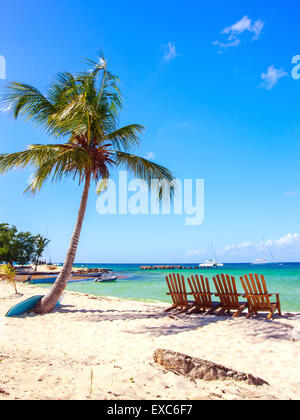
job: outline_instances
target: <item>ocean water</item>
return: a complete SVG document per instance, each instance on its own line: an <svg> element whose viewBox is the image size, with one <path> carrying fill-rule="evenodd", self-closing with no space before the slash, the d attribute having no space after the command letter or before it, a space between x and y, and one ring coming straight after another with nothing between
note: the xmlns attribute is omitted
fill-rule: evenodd
<svg viewBox="0 0 300 420"><path fill-rule="evenodd" d="M157 301L170 302L170 298L166 295L167 289L165 277L169 272L168 270L141 270L140 266L144 264L75 264L75 268L82 266L91 268L100 267L111 268L117 276L123 277L114 282L108 283L98 283L91 281L83 281L68 284L67 289L68 290L102 296L113 296L123 298L153 302ZM215 274L222 273L233 275L236 279L237 287L239 292L243 292L239 277L246 273L253 273L264 274L266 281L269 293L280 293L280 298L283 311L300 311L300 263L282 263L281 265L277 264L272 264L260 266L256 266L249 264L224 264L224 267L217 269L196 269L172 270L172 272L179 272L187 278L189 275L197 273L202 274L208 277L212 292L215 291L212 279ZM38 285L44 287L51 287L51 285ZM180 264L184 266L191 266L191 264Z"/></svg>

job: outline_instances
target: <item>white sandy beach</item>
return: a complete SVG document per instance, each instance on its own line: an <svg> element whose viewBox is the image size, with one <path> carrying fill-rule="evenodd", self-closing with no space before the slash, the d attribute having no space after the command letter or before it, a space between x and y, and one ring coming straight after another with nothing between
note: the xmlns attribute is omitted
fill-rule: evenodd
<svg viewBox="0 0 300 420"><path fill-rule="evenodd" d="M17 302L36 294L45 294L45 289L19 284L18 289L24 296L14 297L12 288L2 282L0 286L0 399L254 399L300 399L300 314L287 316L268 322L265 314L258 318L247 320L244 315L238 318L194 315L169 316L162 312L166 305L99 297L67 292L60 309L44 316L26 315L15 318L3 318L6 311ZM194 381L165 370L153 362L153 351L158 348L170 349L215 362L231 368L258 376L269 382L270 386L257 387L240 382L228 381L205 382L201 380Z"/></svg>

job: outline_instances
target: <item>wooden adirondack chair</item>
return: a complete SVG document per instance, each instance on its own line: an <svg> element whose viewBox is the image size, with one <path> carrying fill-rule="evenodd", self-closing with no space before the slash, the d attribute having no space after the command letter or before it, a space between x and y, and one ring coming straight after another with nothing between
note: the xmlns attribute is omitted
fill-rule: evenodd
<svg viewBox="0 0 300 420"><path fill-rule="evenodd" d="M173 273L166 276L166 281L170 292L166 294L171 296L173 303L171 307L165 310L165 313L174 309L180 309L179 313L185 312L195 304L188 301L188 296L186 290L184 276L177 274Z"/></svg>
<svg viewBox="0 0 300 420"><path fill-rule="evenodd" d="M212 302L213 293L210 292L210 288L208 278L203 278L205 277L202 275L200 275L200 280L198 274L197 275L193 275L187 279L193 296L195 300L195 311L206 311L205 314L209 314L212 313L222 305L216 302Z"/></svg>
<svg viewBox="0 0 300 420"><path fill-rule="evenodd" d="M261 311L266 312L270 312L266 319L270 320L276 311L278 310L279 316L282 316L280 302L279 298L279 294L275 294L276 298L276 303L271 303L270 298L274 294L269 294L266 285L265 279L263 275L254 274L246 274L242 277L240 277L241 282L245 292L245 296L248 302L248 313L247 317L250 317L254 314Z"/></svg>
<svg viewBox="0 0 300 420"><path fill-rule="evenodd" d="M232 315L235 317L239 316L247 307L247 303L239 302L239 298L242 294L237 293L235 278L232 276L222 274L214 277L213 279L217 292L218 293L214 294L220 298L222 311L226 312L230 314L232 310L237 311Z"/></svg>

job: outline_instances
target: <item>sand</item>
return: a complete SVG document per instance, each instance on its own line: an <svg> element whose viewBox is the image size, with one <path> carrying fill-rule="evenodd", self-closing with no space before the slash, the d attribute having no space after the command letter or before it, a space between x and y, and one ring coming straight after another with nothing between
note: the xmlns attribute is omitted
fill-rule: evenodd
<svg viewBox="0 0 300 420"><path fill-rule="evenodd" d="M300 315L292 314L266 322L266 315L249 320L242 316L238 318L180 314L173 317L163 312L167 305L91 296L67 291L60 309L44 316L26 315L15 318L3 318L6 311L15 303L36 294L44 294L46 290L30 285L18 284L22 296L15 297L12 288L4 283L0 284L0 399L191 399L300 399ZM153 351L158 348L165 348L208 360L260 377L269 382L270 386L257 387L240 382L226 381L205 382L201 380L192 381L185 377L164 370L153 362Z"/></svg>

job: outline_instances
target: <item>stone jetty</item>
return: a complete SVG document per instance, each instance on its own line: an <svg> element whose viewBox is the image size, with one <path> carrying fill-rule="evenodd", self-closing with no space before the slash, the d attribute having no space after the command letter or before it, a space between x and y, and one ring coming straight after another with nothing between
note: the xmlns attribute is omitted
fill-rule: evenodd
<svg viewBox="0 0 300 420"><path fill-rule="evenodd" d="M173 265L156 265L152 266L140 266L140 269L145 270L175 270L192 269L199 269L199 266L191 266Z"/></svg>

